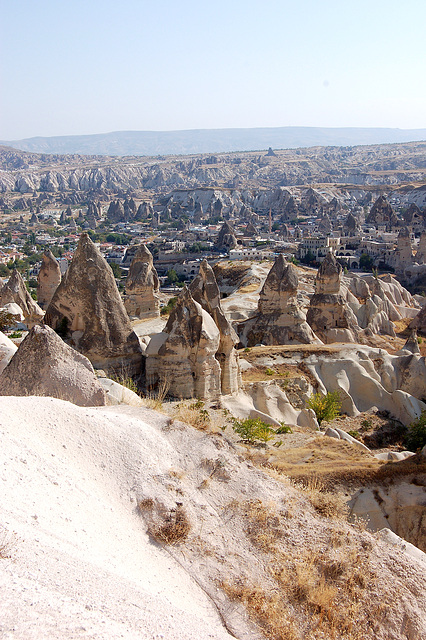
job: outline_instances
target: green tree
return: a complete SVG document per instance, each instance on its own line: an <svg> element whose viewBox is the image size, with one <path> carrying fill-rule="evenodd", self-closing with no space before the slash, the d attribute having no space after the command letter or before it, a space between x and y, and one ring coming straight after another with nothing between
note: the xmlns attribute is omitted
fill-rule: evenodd
<svg viewBox="0 0 426 640"><path fill-rule="evenodd" d="M122 270L120 266L117 263L113 262L109 264L111 268L115 278L120 279L122 276Z"/></svg>
<svg viewBox="0 0 426 640"><path fill-rule="evenodd" d="M426 444L426 410L423 410L420 416L414 422L409 425L407 435L405 439L405 443L408 449L415 452L418 449L422 449Z"/></svg>
<svg viewBox="0 0 426 640"><path fill-rule="evenodd" d="M360 268L364 271L371 271L373 266L373 258L367 254L363 253L360 258L359 264Z"/></svg>
<svg viewBox="0 0 426 640"><path fill-rule="evenodd" d="M174 268L170 268L167 273L167 279L166 283L169 284L173 284L178 282L179 280L178 276Z"/></svg>
<svg viewBox="0 0 426 640"><path fill-rule="evenodd" d="M322 421L331 421L340 414L341 404L340 396L338 391L333 392L329 392L325 395L318 393L312 395L307 402L307 407L312 409L316 416L319 426Z"/></svg>

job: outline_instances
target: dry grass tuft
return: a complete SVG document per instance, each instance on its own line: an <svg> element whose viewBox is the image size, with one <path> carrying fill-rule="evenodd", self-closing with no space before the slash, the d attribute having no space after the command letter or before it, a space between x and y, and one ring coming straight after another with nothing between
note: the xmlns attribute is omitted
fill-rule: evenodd
<svg viewBox="0 0 426 640"><path fill-rule="evenodd" d="M170 381L161 378L156 389L147 393L144 397L142 397L143 404L147 407L156 411L162 411L163 407L163 403L166 397L170 387Z"/></svg>
<svg viewBox="0 0 426 640"><path fill-rule="evenodd" d="M163 521L160 525L153 526L148 529L151 536L156 540L164 544L173 545L184 541L187 537L191 528L190 522L183 506L178 504L174 510L170 511Z"/></svg>
<svg viewBox="0 0 426 640"><path fill-rule="evenodd" d="M174 408L173 415L173 419L183 422L203 431L211 430L211 420L208 411L204 407L204 403L197 401L182 401Z"/></svg>
<svg viewBox="0 0 426 640"><path fill-rule="evenodd" d="M280 597L279 593L269 592L256 585L250 585L244 582L240 584L236 583L222 582L220 585L222 589L231 600L241 602L246 608L251 618L255 620L265 633L266 637L276 640L301 640L301 636L292 618L291 614L284 598Z"/></svg>
<svg viewBox="0 0 426 640"><path fill-rule="evenodd" d="M140 512L144 512L144 511L152 509L154 505L154 500L151 498L144 498L146 499L139 500L137 504L137 507Z"/></svg>
<svg viewBox="0 0 426 640"><path fill-rule="evenodd" d="M5 529L0 526L0 559L6 559L11 558L13 551L17 541L15 534L10 533Z"/></svg>
<svg viewBox="0 0 426 640"><path fill-rule="evenodd" d="M370 604L371 592L377 580L370 567L369 560L372 544L365 536L355 538L344 524L330 525L329 538L330 544L314 543L308 548L299 549L289 546L286 531L286 515L280 505L257 500L238 502L234 500L226 506L236 515L243 518L245 533L262 555L265 564L269 569L271 584L253 584L244 579L225 582L220 585L230 599L240 601L246 608L250 616L262 629L268 639L314 640L333 638L340 640L361 640L365 629L378 622L382 622L384 613ZM309 491L320 490L318 483Z"/></svg>
<svg viewBox="0 0 426 640"><path fill-rule="evenodd" d="M316 511L321 515L325 517L347 519L348 513L348 509L345 496L340 492L328 492L326 487L315 475L306 480L293 483L293 486L305 494Z"/></svg>

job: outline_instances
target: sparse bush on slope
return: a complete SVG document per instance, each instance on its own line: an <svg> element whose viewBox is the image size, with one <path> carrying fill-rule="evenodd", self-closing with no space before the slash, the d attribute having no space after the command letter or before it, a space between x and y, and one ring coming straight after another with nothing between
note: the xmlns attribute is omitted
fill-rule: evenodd
<svg viewBox="0 0 426 640"><path fill-rule="evenodd" d="M329 392L325 395L318 393L312 395L307 402L307 406L313 410L316 416L319 426L322 421L330 421L337 417L340 413L341 405L341 399L338 391Z"/></svg>

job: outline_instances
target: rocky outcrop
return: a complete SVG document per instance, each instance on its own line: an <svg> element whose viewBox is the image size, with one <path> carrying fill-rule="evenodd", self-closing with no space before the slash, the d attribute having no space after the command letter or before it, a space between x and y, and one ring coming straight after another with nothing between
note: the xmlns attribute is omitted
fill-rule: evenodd
<svg viewBox="0 0 426 640"><path fill-rule="evenodd" d="M26 287L23 279L20 273L15 269L7 282L0 291L0 307L3 307L10 303L15 303L21 308L24 318L24 322L29 328L43 319L43 312L37 303L33 300Z"/></svg>
<svg viewBox="0 0 426 640"><path fill-rule="evenodd" d="M418 333L423 334L421 335L426 335L426 304L419 312L409 325L409 329L416 329Z"/></svg>
<svg viewBox="0 0 426 640"><path fill-rule="evenodd" d="M33 395L48 396L66 400L80 406L101 406L106 404L106 398L104 390L97 380L94 370L88 359L64 343L58 335L49 327L45 325L36 325L30 331L9 363L0 376L0 396L28 396Z"/></svg>
<svg viewBox="0 0 426 640"><path fill-rule="evenodd" d="M140 245L137 249L130 266L129 272L126 281L126 294L124 298L124 302L126 310L129 316L140 318L150 318L159 316L159 301L158 297L159 283L157 272L153 264L153 259L152 255L145 245Z"/></svg>
<svg viewBox="0 0 426 640"><path fill-rule="evenodd" d="M2 372L9 362L17 350L16 346L5 334L0 331L0 373Z"/></svg>
<svg viewBox="0 0 426 640"><path fill-rule="evenodd" d="M194 301L188 289L184 288L171 314L163 332L153 336L146 350L146 379L148 387L153 386L160 382L166 385L171 396L179 398L189 398L193 397L210 400L218 399L221 389L221 368L214 355L218 352L220 340L220 333L212 317L202 307L199 303Z"/></svg>
<svg viewBox="0 0 426 640"><path fill-rule="evenodd" d="M237 241L234 230L228 221L225 221L219 232L218 236L215 243L215 247L219 250L229 251L230 249L234 249L237 245Z"/></svg>
<svg viewBox="0 0 426 640"><path fill-rule="evenodd" d="M389 230L398 224L398 219L393 209L382 194L374 203L366 219L366 224L371 224L375 226L386 225L386 229Z"/></svg>
<svg viewBox="0 0 426 640"><path fill-rule="evenodd" d="M306 315L297 302L298 278L296 266L287 262L281 253L276 259L267 277L260 294L258 306L258 314L241 325L241 341L244 346L252 347L259 343L267 345L320 343L320 342L306 321Z"/></svg>
<svg viewBox="0 0 426 640"><path fill-rule="evenodd" d="M340 342L355 342L358 325L355 315L347 305L341 291L342 268L330 251L318 269L315 284L315 293L311 300L306 319L315 334L325 343Z"/></svg>
<svg viewBox="0 0 426 640"><path fill-rule="evenodd" d="M237 393L241 384L239 367L238 362L238 355L235 348L239 341L238 337L234 330L227 319L222 309L220 301L220 293L213 270L209 265L205 259L200 266L199 274L195 277L190 286L189 290L194 300L200 304L205 311L211 315L219 331L220 335L218 350L215 355L221 367L221 390L222 394L232 394Z"/></svg>
<svg viewBox="0 0 426 640"><path fill-rule="evenodd" d="M42 262L37 281L37 297L38 303L43 310L46 310L55 292L61 281L61 273L58 261L50 250L46 250L43 255Z"/></svg>
<svg viewBox="0 0 426 640"><path fill-rule="evenodd" d="M115 201L112 201L109 206L106 216L108 221L113 224L125 221L125 213L123 205L119 200Z"/></svg>
<svg viewBox="0 0 426 640"><path fill-rule="evenodd" d="M414 259L418 264L422 264L426 263L426 231L424 231L421 235L419 241L416 254Z"/></svg>
<svg viewBox="0 0 426 640"><path fill-rule="evenodd" d="M82 234L72 261L52 299L46 312L45 322L60 333L73 347L88 357L94 366L109 371L125 372L127 376L140 373L142 354L139 340L131 328L129 319L118 291L112 271L87 234Z"/></svg>
<svg viewBox="0 0 426 640"><path fill-rule="evenodd" d="M359 233L361 228L358 221L355 216L351 213L349 213L344 222L343 227L343 231L344 235L349 236L355 236Z"/></svg>
<svg viewBox="0 0 426 640"><path fill-rule="evenodd" d="M420 355L420 350L417 335L417 330L413 329L403 348L399 351L397 355L407 355L411 354Z"/></svg>

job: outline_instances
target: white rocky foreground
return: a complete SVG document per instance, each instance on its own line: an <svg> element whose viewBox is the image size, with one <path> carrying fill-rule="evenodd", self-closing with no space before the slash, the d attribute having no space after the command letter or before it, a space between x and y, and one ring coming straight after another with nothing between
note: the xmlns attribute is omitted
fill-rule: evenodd
<svg viewBox="0 0 426 640"><path fill-rule="evenodd" d="M244 608L227 600L218 583L246 578L267 589L271 581L270 567L248 531L241 514L245 504L277 504L278 514L272 523L281 521L286 535L279 539L294 560L315 552L348 555L358 549L357 563L373 576L357 617L362 620L381 603L386 601L386 615L375 619L373 627L363 626L365 639L397 640L401 638L416 640L426 637L426 572L422 554L417 560L379 538L317 515L306 498L288 484L278 482L243 460L234 447L219 435L209 436L148 409L122 406L89 408L49 397L0 397L1 458L0 463L2 539L13 543L9 558L0 558L0 638L27 639L207 639L243 638L253 640L265 637L248 621ZM147 533L180 509L184 509L190 524L189 536L182 545L160 547ZM330 547L330 538L343 536L344 547ZM306 617L295 613L302 636Z"/></svg>

